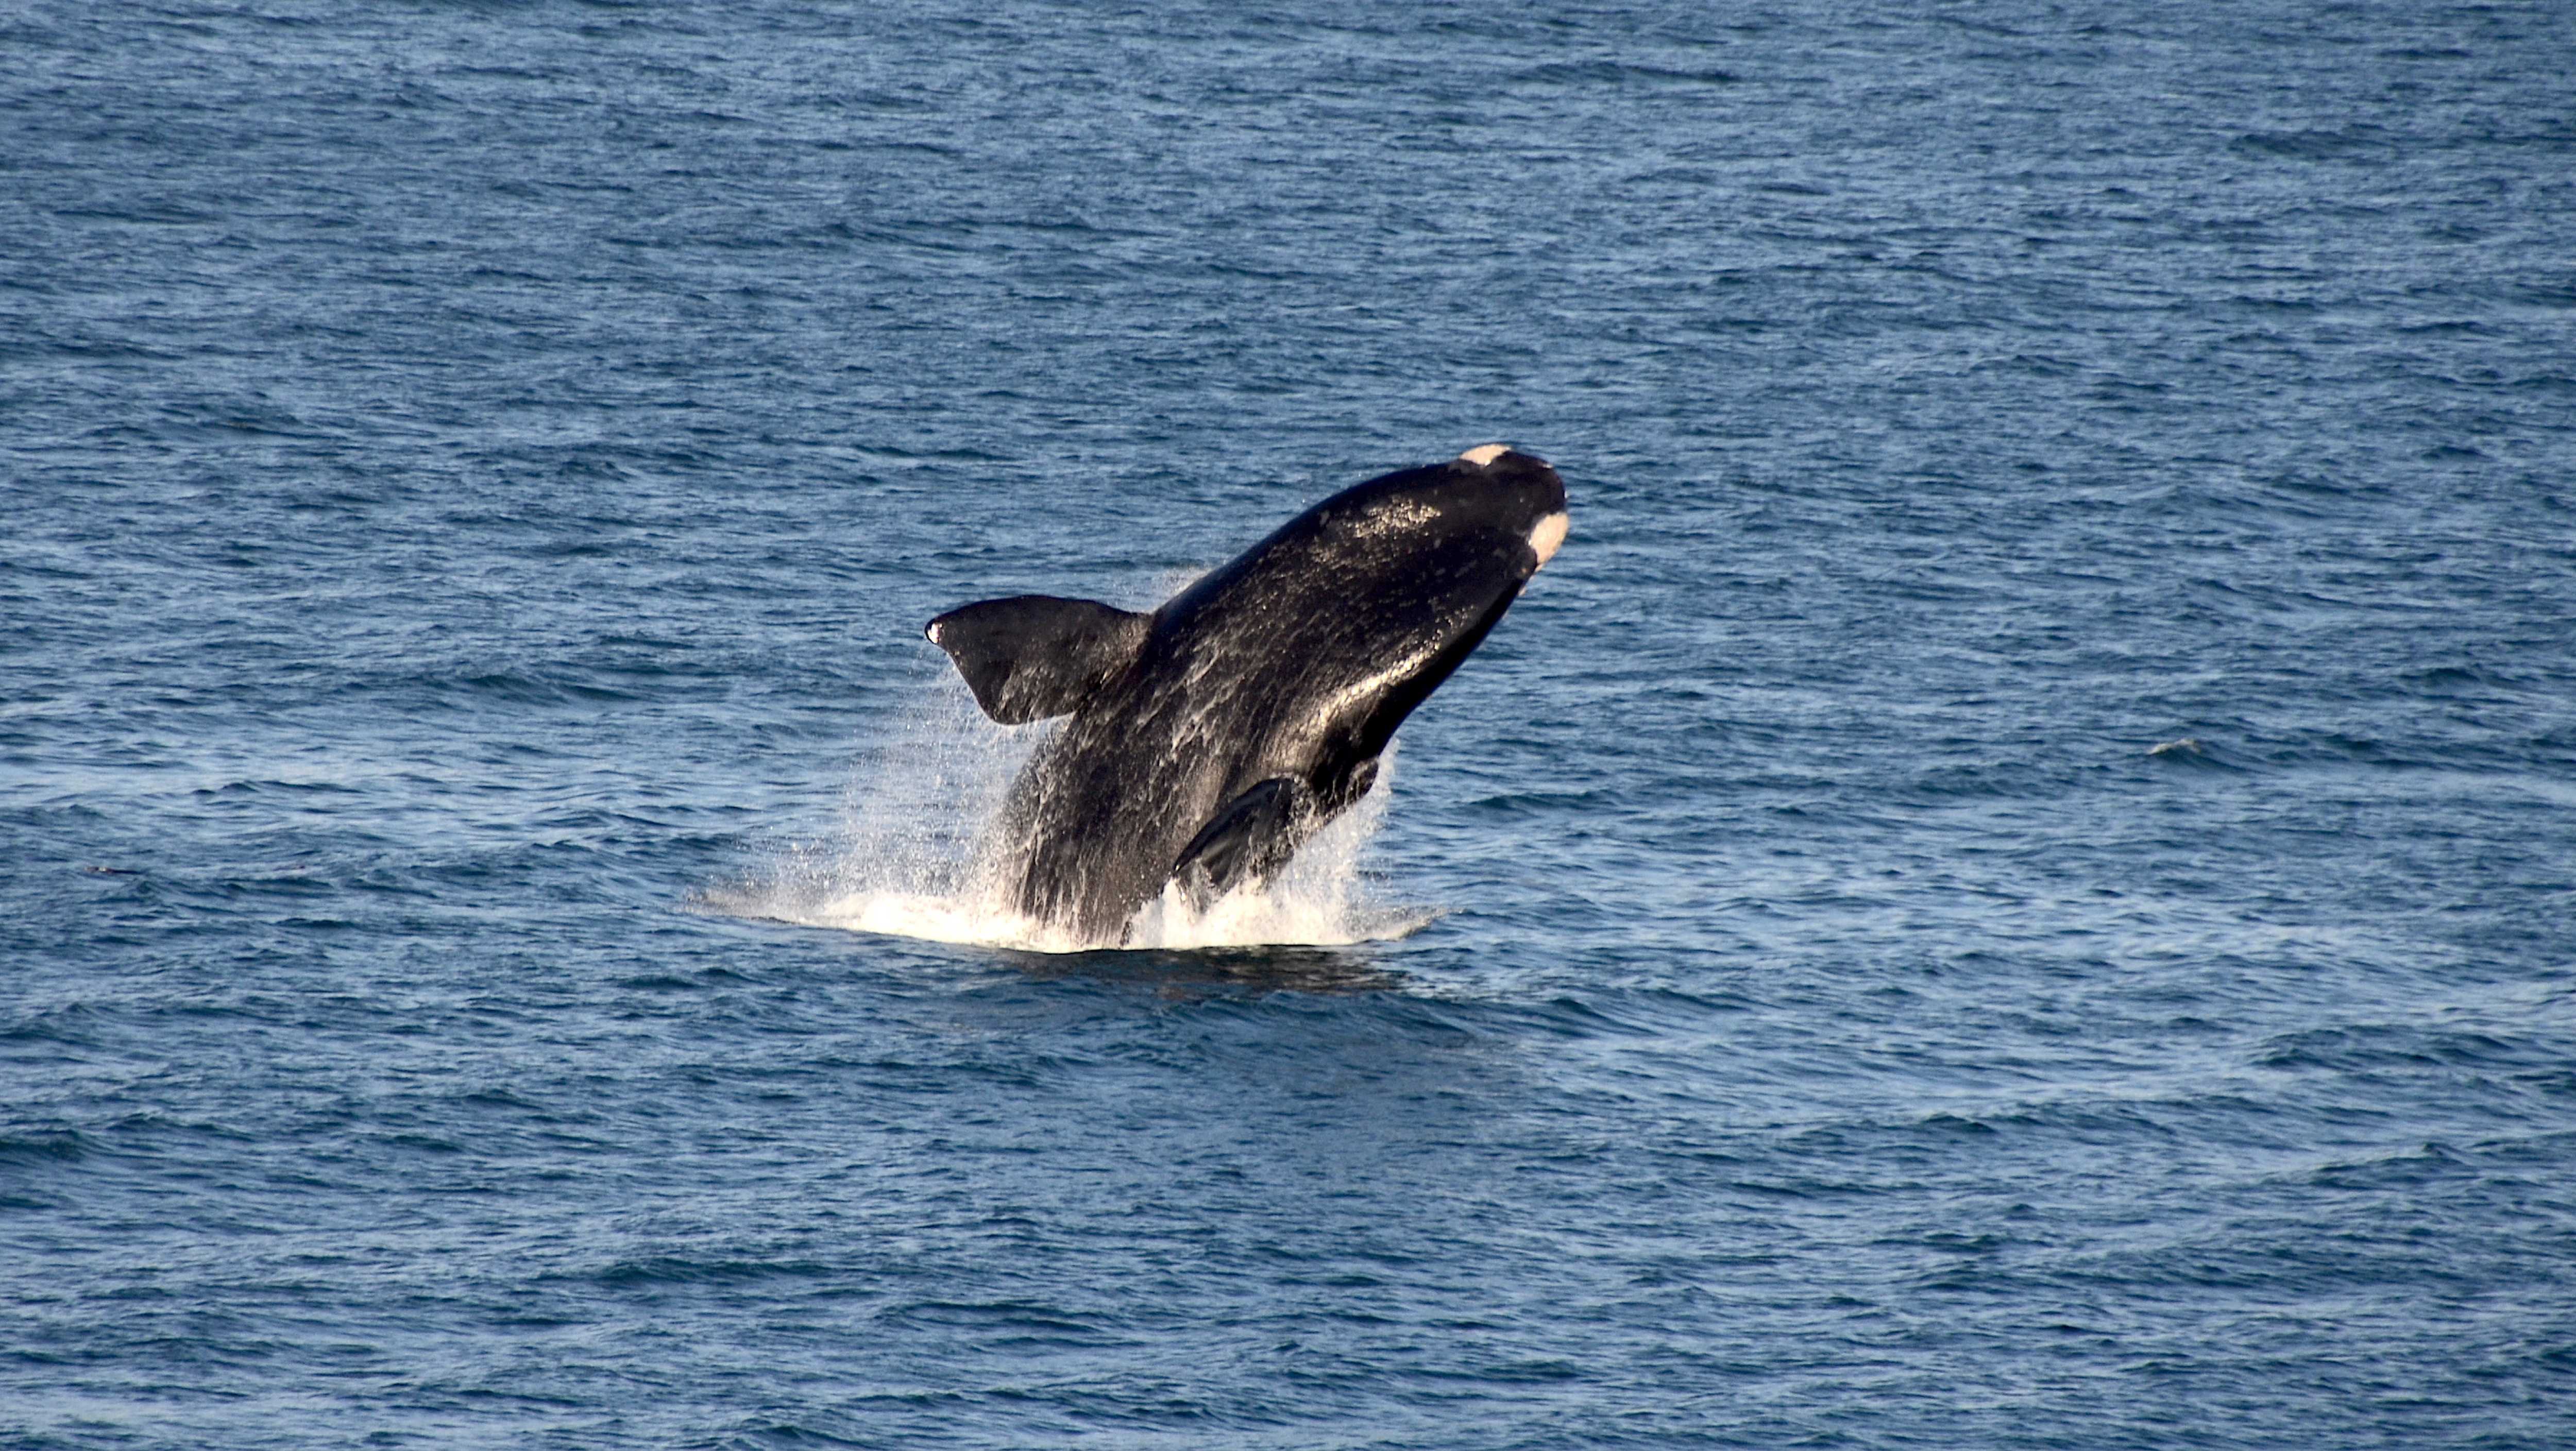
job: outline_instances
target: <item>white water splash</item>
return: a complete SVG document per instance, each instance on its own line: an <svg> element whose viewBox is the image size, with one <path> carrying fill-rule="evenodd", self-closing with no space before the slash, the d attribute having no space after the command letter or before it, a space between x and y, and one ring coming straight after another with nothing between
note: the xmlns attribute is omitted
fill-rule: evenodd
<svg viewBox="0 0 2576 1451"><path fill-rule="evenodd" d="M709 897L720 909L823 927L1052 953L1103 949L1183 949L1272 945L1340 945L1405 937L1436 919L1438 912L1379 902L1361 871L1361 857L1383 821L1395 751L1383 754L1374 790L1316 835L1266 888L1240 887L1198 913L1174 886L1138 910L1117 941L1089 940L1015 910L1004 872L1006 849L994 827L1013 780L1053 725L1001 727L980 714L962 689L941 689L899 720L854 778L841 831L831 840L800 844L783 854L771 880Z"/></svg>

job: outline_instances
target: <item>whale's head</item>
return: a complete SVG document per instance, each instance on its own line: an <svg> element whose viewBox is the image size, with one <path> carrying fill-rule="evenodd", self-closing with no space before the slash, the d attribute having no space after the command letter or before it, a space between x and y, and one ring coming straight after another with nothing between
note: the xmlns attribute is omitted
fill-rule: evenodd
<svg viewBox="0 0 2576 1451"><path fill-rule="evenodd" d="M1526 528L1518 530L1531 547L1536 559L1533 569L1544 566L1564 541L1569 522L1563 482L1545 460L1496 443L1468 449L1448 467L1453 473L1472 474L1474 480L1457 506L1467 511L1489 513L1500 527L1511 529L1526 521Z"/></svg>
<svg viewBox="0 0 2576 1451"><path fill-rule="evenodd" d="M1469 450L1450 462L1409 469L1370 480L1325 501L1276 536L1282 543L1303 534L1301 542L1331 562L1327 572L1341 577L1345 586L1367 579L1381 588L1409 589L1422 571L1449 572L1439 561L1475 558L1493 589L1516 589L1551 558L1565 537L1568 520L1564 483L1547 461L1494 443Z"/></svg>
<svg viewBox="0 0 2576 1451"><path fill-rule="evenodd" d="M1227 565L1205 576L1157 611L1157 637L1193 659L1259 662L1234 675L1274 720L1289 756L1327 738L1372 757L1402 718L1471 652L1567 536L1566 486L1545 459L1489 444L1447 461L1378 476L1324 500Z"/></svg>

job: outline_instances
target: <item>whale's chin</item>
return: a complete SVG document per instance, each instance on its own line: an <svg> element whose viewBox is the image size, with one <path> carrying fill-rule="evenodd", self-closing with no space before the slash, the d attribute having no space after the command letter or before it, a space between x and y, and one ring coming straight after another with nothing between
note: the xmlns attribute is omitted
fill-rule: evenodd
<svg viewBox="0 0 2576 1451"><path fill-rule="evenodd" d="M1561 511L1543 517L1531 530L1527 539L1536 556L1539 567L1544 567L1561 546L1567 534L1570 520L1567 512Z"/></svg>

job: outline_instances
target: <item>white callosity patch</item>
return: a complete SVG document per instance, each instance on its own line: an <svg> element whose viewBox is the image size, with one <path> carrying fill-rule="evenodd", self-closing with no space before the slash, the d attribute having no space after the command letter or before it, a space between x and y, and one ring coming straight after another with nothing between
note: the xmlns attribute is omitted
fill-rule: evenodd
<svg viewBox="0 0 2576 1451"><path fill-rule="evenodd" d="M1543 518L1531 530L1527 540L1535 553L1540 567L1544 567L1561 545L1568 531L1570 520L1567 512L1559 511Z"/></svg>
<svg viewBox="0 0 2576 1451"><path fill-rule="evenodd" d="M1459 455L1459 460L1481 468L1489 465L1510 451L1509 445L1494 443L1471 448Z"/></svg>

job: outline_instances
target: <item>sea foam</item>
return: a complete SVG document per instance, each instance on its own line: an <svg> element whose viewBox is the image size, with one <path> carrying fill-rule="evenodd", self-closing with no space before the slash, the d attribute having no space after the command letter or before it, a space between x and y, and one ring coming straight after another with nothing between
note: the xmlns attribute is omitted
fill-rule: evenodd
<svg viewBox="0 0 2576 1451"><path fill-rule="evenodd" d="M1437 911L1385 902L1362 866L1366 850L1383 824L1396 751L1383 754L1374 790L1319 832L1269 884L1239 888L1199 911L1172 885L1133 914L1117 940L1093 940L1017 911L1010 887L1011 847L997 825L1012 782L1056 723L1007 728L989 721L952 681L901 715L854 772L837 830L822 840L800 842L779 853L764 879L707 898L722 910L832 928L1041 952L1345 944L1405 937L1438 917Z"/></svg>

